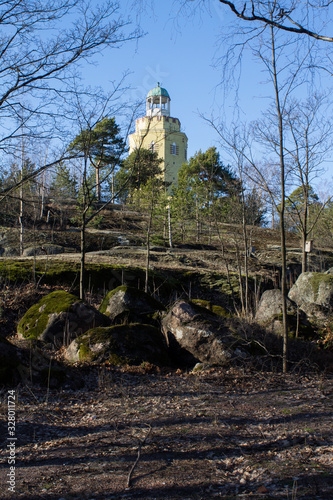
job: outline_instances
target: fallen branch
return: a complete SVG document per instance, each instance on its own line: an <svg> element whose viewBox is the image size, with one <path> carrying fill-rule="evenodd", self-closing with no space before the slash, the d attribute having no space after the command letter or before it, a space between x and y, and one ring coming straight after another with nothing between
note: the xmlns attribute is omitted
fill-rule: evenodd
<svg viewBox="0 0 333 500"><path fill-rule="evenodd" d="M130 488L131 486L131 482L133 473L140 459L141 455L141 449L142 447L145 443L149 436L151 432L151 427L149 424L149 428L147 433L143 440L140 440L139 438L139 443L137 457L128 475L127 482L127 486L125 487Z"/></svg>

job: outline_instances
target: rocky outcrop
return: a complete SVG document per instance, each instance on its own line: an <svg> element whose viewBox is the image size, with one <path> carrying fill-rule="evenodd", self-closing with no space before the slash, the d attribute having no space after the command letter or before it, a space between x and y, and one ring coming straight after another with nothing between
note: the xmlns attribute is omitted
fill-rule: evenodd
<svg viewBox="0 0 333 500"><path fill-rule="evenodd" d="M195 305L184 301L179 301L162 320L162 330L168 342L171 354L175 362L191 365L201 362L213 364L223 365L229 362L233 354L231 346L235 341L223 319L201 307Z"/></svg>
<svg viewBox="0 0 333 500"><path fill-rule="evenodd" d="M68 361L74 362L81 361L106 362L112 365L139 365L144 362L148 362L157 365L167 365L169 362L165 341L160 331L151 325L141 324L130 324L128 325L116 325L105 328L96 328L88 331L73 341L66 350L65 357Z"/></svg>
<svg viewBox="0 0 333 500"><path fill-rule="evenodd" d="M333 275L329 272L325 273L306 272L300 275L290 291L288 297L292 300L302 309L305 304L315 304L328 309L333 309Z"/></svg>
<svg viewBox="0 0 333 500"><path fill-rule="evenodd" d="M110 324L110 320L91 306L78 299L77 297L64 291L56 291L44 297L36 304L29 309L19 323L17 331L19 337L35 339L51 344L58 348L69 343L74 338L82 334L93 327L100 326L106 326Z"/></svg>
<svg viewBox="0 0 333 500"><path fill-rule="evenodd" d="M116 288L108 293L100 306L99 311L107 316L115 323L150 323L154 323L154 315L161 311L165 310L165 307L159 302L141 290L124 285Z"/></svg>

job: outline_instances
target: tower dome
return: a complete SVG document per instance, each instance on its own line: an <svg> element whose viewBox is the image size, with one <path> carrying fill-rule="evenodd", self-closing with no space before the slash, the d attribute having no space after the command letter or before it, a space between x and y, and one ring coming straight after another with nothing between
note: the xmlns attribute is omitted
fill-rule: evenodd
<svg viewBox="0 0 333 500"><path fill-rule="evenodd" d="M152 117L155 116L170 116L170 97L168 92L165 88L161 87L158 82L157 86L150 90L147 95L146 102L146 116Z"/></svg>
<svg viewBox="0 0 333 500"><path fill-rule="evenodd" d="M160 87L159 81L157 85L157 86L149 91L147 95L147 99L148 98L152 96L164 96L170 99L170 97L168 91L164 88Z"/></svg>

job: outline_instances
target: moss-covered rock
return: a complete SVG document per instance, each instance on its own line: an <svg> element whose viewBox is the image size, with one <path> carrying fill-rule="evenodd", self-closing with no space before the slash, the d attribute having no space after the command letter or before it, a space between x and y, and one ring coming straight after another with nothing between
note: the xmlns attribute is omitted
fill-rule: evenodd
<svg viewBox="0 0 333 500"><path fill-rule="evenodd" d="M121 365L125 364L134 365L139 365L143 362L148 362L157 365L166 365L169 361L167 350L164 339L160 331L151 325L138 324L116 325L105 328L95 328L88 331L83 335L74 340L66 350L65 357L68 361L74 362L81 361L102 363L106 362L112 365Z"/></svg>
<svg viewBox="0 0 333 500"><path fill-rule="evenodd" d="M333 308L333 275L328 273L323 273L307 272L301 274L294 285L291 289L288 296L300 306L304 304L316 304L328 308Z"/></svg>
<svg viewBox="0 0 333 500"><path fill-rule="evenodd" d="M132 323L136 322L151 323L155 324L155 320L154 316L156 312L165 310L165 307L158 301L144 292L135 288L124 285L116 288L108 293L100 306L99 311L109 317L113 322L120 323Z"/></svg>
<svg viewBox="0 0 333 500"><path fill-rule="evenodd" d="M74 338L80 335L94 326L106 325L110 323L108 319L89 305L80 300L75 296L65 291L55 291L42 298L40 301L29 309L18 324L17 333L22 338L38 339L44 342L49 342L56 347L60 347L69 343Z"/></svg>

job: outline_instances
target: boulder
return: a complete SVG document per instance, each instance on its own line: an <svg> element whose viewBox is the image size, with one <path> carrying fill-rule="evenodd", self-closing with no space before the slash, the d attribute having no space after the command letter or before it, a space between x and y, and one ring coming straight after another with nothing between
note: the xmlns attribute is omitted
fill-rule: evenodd
<svg viewBox="0 0 333 500"><path fill-rule="evenodd" d="M6 247L5 246L4 251L1 256L4 257L12 257L19 256L19 250L17 248L13 247Z"/></svg>
<svg viewBox="0 0 333 500"><path fill-rule="evenodd" d="M94 328L74 340L67 348L65 354L65 359L71 362L83 361L106 362L112 365L121 365L125 364L134 365L139 365L144 362L148 362L157 365L167 365L169 361L165 339L159 330L151 325L143 324L128 324L126 325L115 325L104 328Z"/></svg>
<svg viewBox="0 0 333 500"><path fill-rule="evenodd" d="M55 291L42 298L40 301L29 309L19 323L17 331L19 337L24 338L37 339L58 348L69 343L74 338L82 334L93 327L98 326L106 326L110 324L110 320L91 306L78 299L77 297L65 291Z"/></svg>
<svg viewBox="0 0 333 500"><path fill-rule="evenodd" d="M22 256L24 257L37 256L42 255L46 255L46 252L41 248L43 247L28 247L24 249L23 252Z"/></svg>
<svg viewBox="0 0 333 500"><path fill-rule="evenodd" d="M304 313L311 324L319 326L324 324L332 314L331 314L329 309L323 306L317 304L307 303L303 303L300 307L301 311Z"/></svg>
<svg viewBox="0 0 333 500"><path fill-rule="evenodd" d="M162 320L162 330L169 344L170 354L177 364L194 365L198 362L222 365L228 363L233 354L230 346L235 340L222 318L194 304L179 300Z"/></svg>
<svg viewBox="0 0 333 500"><path fill-rule="evenodd" d="M274 320L279 319L282 314L282 297L280 289L274 289L272 290L267 290L262 294L255 317L255 321L259 324L265 326L269 324ZM296 304L287 297L287 315L297 315L297 304Z"/></svg>
<svg viewBox="0 0 333 500"><path fill-rule="evenodd" d="M306 272L301 274L287 296L302 308L304 304L316 304L329 309L333 307L333 275L329 273Z"/></svg>
<svg viewBox="0 0 333 500"><path fill-rule="evenodd" d="M46 244L42 246L31 247L27 247L23 252L23 256L25 257L29 256L50 255L54 255L64 253L64 247L57 245L50 244Z"/></svg>
<svg viewBox="0 0 333 500"><path fill-rule="evenodd" d="M156 312L165 310L165 307L159 302L144 292L135 288L124 285L116 288L108 293L100 306L99 311L107 316L115 323L151 323Z"/></svg>
<svg viewBox="0 0 333 500"><path fill-rule="evenodd" d="M282 296L281 290L277 289L265 291L262 295L259 304L258 309L256 313L255 320L258 324L270 329L277 334L282 334L283 330ZM290 334L302 337L310 337L313 333L312 327L308 321L304 312L298 308L297 304L287 297L287 310L288 330Z"/></svg>

